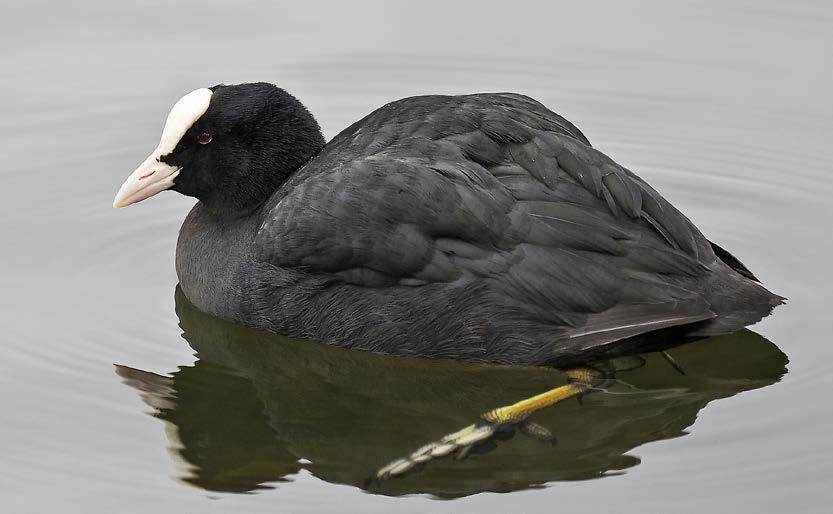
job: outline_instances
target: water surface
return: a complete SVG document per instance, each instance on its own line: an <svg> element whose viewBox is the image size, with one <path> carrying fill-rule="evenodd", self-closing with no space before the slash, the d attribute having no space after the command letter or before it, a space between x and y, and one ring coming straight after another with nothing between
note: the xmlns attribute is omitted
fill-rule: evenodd
<svg viewBox="0 0 833 514"><path fill-rule="evenodd" d="M565 512L823 511L832 499L828 466L833 461L830 320L831 192L833 91L833 9L825 3L735 2L656 2L635 7L613 2L555 5L537 2L451 4L447 2L322 4L150 2L129 6L101 2L4 4L0 9L3 111L0 121L0 347L3 351L0 489L3 512L97 511L312 512L340 509L361 512ZM200 86L254 80L273 81L300 97L317 116L328 137L386 101L413 94L512 90L535 97L579 126L595 146L647 179L719 244L729 249L789 304L750 330L673 349L684 376L654 353L621 370L606 389L538 414L535 419L559 437L555 447L519 434L463 461L439 460L406 477L367 491L364 482L373 469L471 421L482 411L564 383L559 371L434 363L353 353L254 332L203 316L175 294L173 257L176 233L193 201L171 193L119 212L110 207L115 189L156 143L167 109L184 93Z"/></svg>

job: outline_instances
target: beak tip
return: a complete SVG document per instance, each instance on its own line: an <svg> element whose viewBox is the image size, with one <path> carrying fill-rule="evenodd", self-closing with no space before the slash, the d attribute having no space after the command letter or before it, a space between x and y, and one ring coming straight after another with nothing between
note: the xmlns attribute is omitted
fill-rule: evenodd
<svg viewBox="0 0 833 514"><path fill-rule="evenodd" d="M113 201L113 207L117 209L126 207L155 195L174 186L174 179L178 176L181 169L173 166L160 164L152 153L151 156L131 174L120 188Z"/></svg>

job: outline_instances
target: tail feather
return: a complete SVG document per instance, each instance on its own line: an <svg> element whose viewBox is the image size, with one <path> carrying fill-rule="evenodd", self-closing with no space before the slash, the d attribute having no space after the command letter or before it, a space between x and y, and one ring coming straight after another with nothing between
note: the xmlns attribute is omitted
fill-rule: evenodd
<svg viewBox="0 0 833 514"><path fill-rule="evenodd" d="M711 309L716 313L718 317L697 324L695 329L688 334L694 336L711 336L732 333L758 322L772 312L774 308L785 303L786 298L771 292L753 278L751 274L742 273L727 265L724 273L716 273L710 284L710 299Z"/></svg>

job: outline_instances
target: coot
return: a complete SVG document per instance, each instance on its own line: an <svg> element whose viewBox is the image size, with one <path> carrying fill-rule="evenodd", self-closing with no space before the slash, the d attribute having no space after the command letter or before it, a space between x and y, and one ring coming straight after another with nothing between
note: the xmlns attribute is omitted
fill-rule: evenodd
<svg viewBox="0 0 833 514"><path fill-rule="evenodd" d="M572 366L634 346L640 351L653 337L677 340L733 332L768 315L784 299L766 290L740 261L706 238L691 222L643 180L596 149L574 125L529 97L511 93L413 97L391 102L348 127L326 145L316 120L296 98L270 83L253 83L197 89L181 98L169 113L158 148L129 176L115 198L114 207L124 207L168 189L199 199L180 230L175 264L183 292L201 311L245 325L349 348L404 355L506 364Z"/></svg>

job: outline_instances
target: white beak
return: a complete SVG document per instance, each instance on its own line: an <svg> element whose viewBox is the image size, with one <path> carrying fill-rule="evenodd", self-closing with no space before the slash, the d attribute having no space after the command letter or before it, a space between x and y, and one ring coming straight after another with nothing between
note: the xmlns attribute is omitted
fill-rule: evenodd
<svg viewBox="0 0 833 514"><path fill-rule="evenodd" d="M114 208L121 208L146 199L174 185L174 180L179 173L180 168L174 167L159 161L159 157L155 151L128 177L119 190L113 202Z"/></svg>

